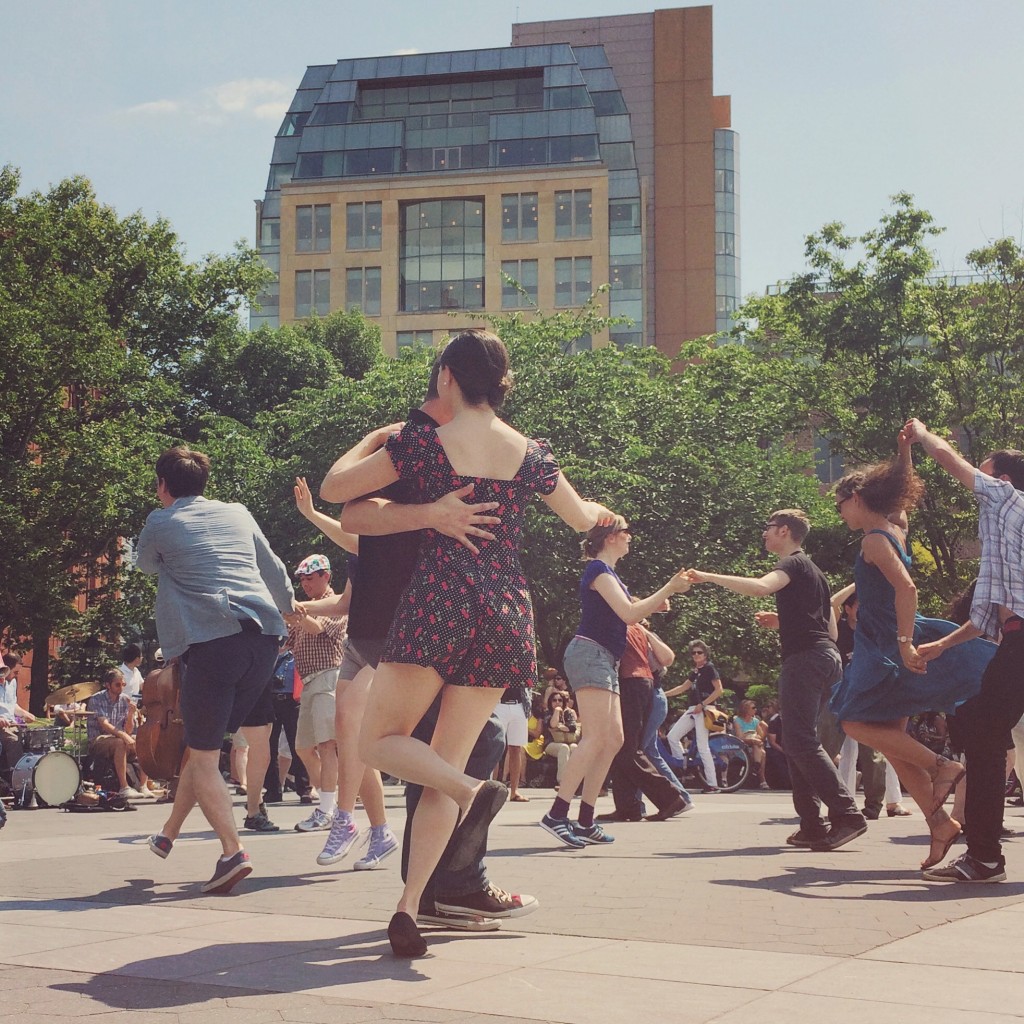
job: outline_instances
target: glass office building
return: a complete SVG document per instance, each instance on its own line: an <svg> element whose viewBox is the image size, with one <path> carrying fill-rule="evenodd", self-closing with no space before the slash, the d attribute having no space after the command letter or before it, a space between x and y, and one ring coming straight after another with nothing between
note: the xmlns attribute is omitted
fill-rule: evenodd
<svg viewBox="0 0 1024 1024"><path fill-rule="evenodd" d="M385 349L438 340L455 330L478 323L480 311L572 308L583 304L599 284L611 285L599 301L609 314L629 319L606 336L574 340L576 344L655 344L656 264L652 262L656 209L651 203L654 173L645 174L633 124L639 108L643 151L655 96L630 98L621 85L607 45L567 39L479 50L350 59L308 68L276 136L265 195L258 205L258 248L277 279L262 295L251 325L278 324L355 305L380 322ZM733 273L729 293L735 298L739 281Z"/></svg>

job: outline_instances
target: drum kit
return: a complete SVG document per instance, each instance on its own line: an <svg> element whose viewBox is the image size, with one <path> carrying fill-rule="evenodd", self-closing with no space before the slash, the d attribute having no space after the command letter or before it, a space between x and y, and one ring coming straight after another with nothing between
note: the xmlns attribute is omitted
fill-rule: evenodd
<svg viewBox="0 0 1024 1024"><path fill-rule="evenodd" d="M67 686L50 694L44 703L48 709L59 708L62 717L71 723L67 730L61 725L51 725L34 728L23 726L18 729L24 753L12 770L12 786L16 806L22 808L34 806L55 807L72 800L80 790L82 778L81 765L87 746L85 738L87 717L94 713L76 706L102 688L99 683L87 682ZM65 746L70 746L74 753L67 753ZM65 731L71 733L66 743Z"/></svg>

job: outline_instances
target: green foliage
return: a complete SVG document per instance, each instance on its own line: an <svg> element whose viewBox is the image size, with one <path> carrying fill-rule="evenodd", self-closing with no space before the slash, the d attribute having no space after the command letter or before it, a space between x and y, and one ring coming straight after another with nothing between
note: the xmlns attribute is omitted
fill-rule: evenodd
<svg viewBox="0 0 1024 1024"><path fill-rule="evenodd" d="M936 280L929 241L940 231L907 193L893 196L893 207L876 228L854 238L840 224L830 224L807 239L808 273L791 278L783 292L750 300L740 312L736 334L766 359L777 386L852 466L892 457L897 432L908 417L916 416L938 431L950 430L975 465L997 447L1019 447L1024 410L1024 255L1016 242L1005 238L969 254L968 261L976 276L972 282ZM928 493L912 524L929 567L922 599L923 606L937 608L973 575L974 565L958 555L976 537L976 506L971 497L932 462L914 453Z"/></svg>
<svg viewBox="0 0 1024 1024"><path fill-rule="evenodd" d="M78 177L64 181L47 192L18 196L18 173L8 166L0 174L0 382L5 399L0 408L0 529L6 531L0 573L0 618L13 642L34 647L33 702L37 707L45 693L48 638L55 632L72 637L83 626L115 629L115 617L107 614L125 587L120 538L136 536L153 501L152 465L158 453L176 433L175 408L181 397L172 371L182 354L220 334L236 318L238 303L255 292L265 273L249 252L188 265L173 233L164 221L148 223L137 213L124 218L97 201L88 182ZM74 608L78 594L89 594L85 613Z"/></svg>

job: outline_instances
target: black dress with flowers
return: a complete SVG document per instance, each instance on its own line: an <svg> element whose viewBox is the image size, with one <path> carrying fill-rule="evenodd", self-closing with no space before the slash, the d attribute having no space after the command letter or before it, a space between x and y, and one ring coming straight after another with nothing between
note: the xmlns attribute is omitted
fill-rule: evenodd
<svg viewBox="0 0 1024 1024"><path fill-rule="evenodd" d="M455 540L431 530L425 531L415 572L400 601L383 651L382 662L414 664L435 669L445 683L501 689L514 685L532 685L536 678L535 638L532 603L518 554L527 505L535 494L550 494L556 487L560 469L546 440L530 440L518 473L510 480L461 476L454 471L433 427L408 422L399 434L392 435L384 446L399 476L417 481L427 503L469 483L476 485L468 500L472 503L496 501L500 504L491 514L501 519L500 525L489 527L496 540L473 540L480 552L477 556Z"/></svg>

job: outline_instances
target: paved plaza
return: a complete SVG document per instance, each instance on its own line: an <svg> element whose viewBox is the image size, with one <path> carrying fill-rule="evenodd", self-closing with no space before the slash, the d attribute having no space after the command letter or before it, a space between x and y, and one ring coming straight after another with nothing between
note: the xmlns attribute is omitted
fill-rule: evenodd
<svg viewBox="0 0 1024 1024"><path fill-rule="evenodd" d="M71 814L50 809L11 813L0 840L0 1022L90 1017L103 1024L262 1024L276 1021L333 1024L376 1020L498 1022L784 1022L824 1019L831 1024L932 1024L938 1017L961 1024L992 1024L1024 1018L1024 810L1008 809L1007 824L1023 834L1006 845L1009 882L971 887L923 883L915 867L926 851L921 817L880 819L861 840L829 855L787 848L783 841L794 827L788 794L756 792L698 797L698 810L669 822L616 825L614 847L562 850L536 824L551 791L529 790L531 803L505 805L491 831L490 876L501 888L538 895L541 910L486 934L431 931L429 958L402 962L391 957L384 930L401 887L397 854L376 872L353 872L350 861L325 869L314 863L325 836L291 831L306 810L294 798L270 811L286 832L244 838L256 869L232 897L202 897L197 886L211 874L219 849L196 811L167 861L152 856L144 841L165 818L166 807L142 803L136 812ZM401 788L387 790L392 823L400 831L404 816Z"/></svg>

